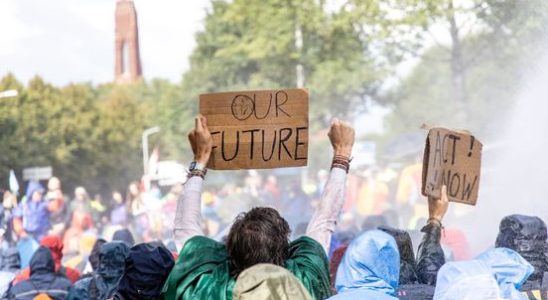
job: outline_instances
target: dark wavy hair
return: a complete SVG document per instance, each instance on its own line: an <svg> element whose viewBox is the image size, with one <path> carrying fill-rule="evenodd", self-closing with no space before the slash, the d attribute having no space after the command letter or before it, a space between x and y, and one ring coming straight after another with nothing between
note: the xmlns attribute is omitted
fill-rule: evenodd
<svg viewBox="0 0 548 300"><path fill-rule="evenodd" d="M287 258L289 254L289 238L291 231L288 223L275 209L266 207L256 207L245 213L241 213L235 220L231 228L226 241L232 276L236 277L245 269L259 263L269 263L284 267Z"/></svg>

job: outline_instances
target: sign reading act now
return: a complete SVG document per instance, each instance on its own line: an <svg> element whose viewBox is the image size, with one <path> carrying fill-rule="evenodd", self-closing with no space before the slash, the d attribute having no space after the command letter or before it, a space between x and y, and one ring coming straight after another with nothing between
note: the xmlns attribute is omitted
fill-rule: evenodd
<svg viewBox="0 0 548 300"><path fill-rule="evenodd" d="M475 205L477 201L479 186L481 165L482 143L477 140L474 136L467 132L451 130L442 128L431 128L426 141L423 164L422 185L422 195L441 198L441 186L446 184L447 194L449 201L458 202L471 205Z"/></svg>
<svg viewBox="0 0 548 300"><path fill-rule="evenodd" d="M207 118L207 124L213 139L213 148L211 157L208 164L208 168L219 170L248 169L260 169L284 167L306 166L308 153L308 91L303 89L288 89L286 90L272 90L250 91L217 93L200 95L200 113Z"/></svg>

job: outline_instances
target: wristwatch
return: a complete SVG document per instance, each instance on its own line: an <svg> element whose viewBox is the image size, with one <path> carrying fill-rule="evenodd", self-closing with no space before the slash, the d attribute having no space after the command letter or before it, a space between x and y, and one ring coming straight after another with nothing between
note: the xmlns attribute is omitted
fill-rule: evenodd
<svg viewBox="0 0 548 300"><path fill-rule="evenodd" d="M203 171L207 170L205 166L200 163L196 161L194 161L190 164L189 171L200 170L198 171Z"/></svg>
<svg viewBox="0 0 548 300"><path fill-rule="evenodd" d="M203 178L204 178L207 173L207 169L206 166L196 161L193 161L190 165L189 170L188 177L199 176Z"/></svg>

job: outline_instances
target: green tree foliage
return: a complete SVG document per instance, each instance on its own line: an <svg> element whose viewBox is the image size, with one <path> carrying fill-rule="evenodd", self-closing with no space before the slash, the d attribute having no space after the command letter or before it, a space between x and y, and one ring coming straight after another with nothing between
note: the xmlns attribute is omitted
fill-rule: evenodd
<svg viewBox="0 0 548 300"><path fill-rule="evenodd" d="M187 101L197 101L199 93L229 90L296 87L298 82L297 66L301 66L304 79L304 87L310 88L312 105L312 120L326 121L333 116L345 115L350 116L365 107L365 102L375 95L381 80L385 77L384 65L376 59L368 45L360 39L360 32L354 27L351 19L345 11L327 12L322 1L238 0L231 2L220 0L214 0L205 20L205 29L196 36L197 46L191 57L190 70L184 75L183 88Z"/></svg>
<svg viewBox="0 0 548 300"><path fill-rule="evenodd" d="M180 85L173 84L166 80L158 79L153 80L142 83L132 90L135 98L141 99L144 109L146 123L152 126L158 126L162 129L160 133L150 137L150 145L160 146L162 159L169 158L169 159L186 160L191 159L190 150L188 144L187 135L194 123L193 120L197 104L197 100L189 101L184 101L184 92Z"/></svg>
<svg viewBox="0 0 548 300"><path fill-rule="evenodd" d="M33 78L25 88L11 73L0 80L0 90L16 89L20 94L16 97L0 99L0 150L2 154L0 166L0 188L7 188L9 169L14 169L21 179L22 168L36 166L53 166L54 175L61 177L66 192L71 193L74 186L83 185L92 192L100 192L105 194L114 189L124 190L128 183L141 177L142 169L141 135L144 129L150 126L162 126L162 132L150 142L151 148L155 145L161 145L163 158L179 158L185 137L182 131L189 129L188 113L180 101L181 96L180 87L165 81L140 82L132 85L120 85L108 84L94 87L89 84L71 84L60 88L50 85L39 77Z"/></svg>
<svg viewBox="0 0 548 300"><path fill-rule="evenodd" d="M389 25L399 29L407 22L410 30L403 32L414 37L402 41L414 41L406 48L415 50L411 53L421 59L412 71L397 85L390 92L388 97L394 110L388 118L389 132L393 135L414 130L424 122L471 129L480 134L490 130L491 118L506 112L520 84L523 72L534 62L543 49L548 17L548 2L540 0L535 0L522 2L501 0L485 1L462 1L454 0L432 1L396 0L399 9L406 12L403 23ZM449 39L449 43L438 40L441 31ZM437 30L438 37L433 33Z"/></svg>

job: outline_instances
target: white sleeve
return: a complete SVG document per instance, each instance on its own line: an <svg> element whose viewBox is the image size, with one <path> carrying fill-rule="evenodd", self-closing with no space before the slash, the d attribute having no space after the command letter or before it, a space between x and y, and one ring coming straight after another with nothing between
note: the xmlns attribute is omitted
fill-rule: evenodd
<svg viewBox="0 0 548 300"><path fill-rule="evenodd" d="M187 240L195 236L204 235L202 228L201 201L201 194L204 179L198 176L193 176L185 183L183 192L177 201L177 205L174 222L174 238L179 250L181 250Z"/></svg>
<svg viewBox="0 0 548 300"><path fill-rule="evenodd" d="M336 223L344 202L346 178L347 174L345 170L338 168L332 168L321 197L319 205L307 227L306 235L314 239L322 245L327 254L329 251L331 237L335 229Z"/></svg>

